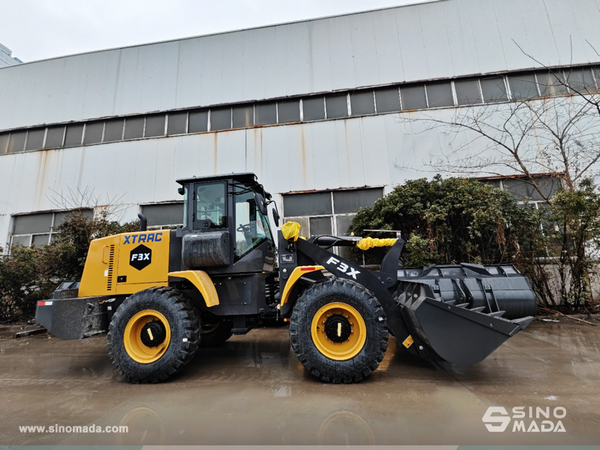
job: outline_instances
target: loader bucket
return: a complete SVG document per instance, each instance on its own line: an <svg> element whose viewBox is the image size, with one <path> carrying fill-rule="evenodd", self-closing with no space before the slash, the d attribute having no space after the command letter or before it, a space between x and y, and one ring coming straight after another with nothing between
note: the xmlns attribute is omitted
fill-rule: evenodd
<svg viewBox="0 0 600 450"><path fill-rule="evenodd" d="M526 278L522 276L511 266L504 266L498 270L498 266L490 267L461 265L461 266L436 266L417 273L408 268L401 276L397 300L406 324L412 334L417 337L425 353L432 353L429 358L461 365L469 365L477 363L484 359L509 338L527 326L533 319L536 309L535 296ZM505 317L506 309L510 311L510 319Z"/></svg>

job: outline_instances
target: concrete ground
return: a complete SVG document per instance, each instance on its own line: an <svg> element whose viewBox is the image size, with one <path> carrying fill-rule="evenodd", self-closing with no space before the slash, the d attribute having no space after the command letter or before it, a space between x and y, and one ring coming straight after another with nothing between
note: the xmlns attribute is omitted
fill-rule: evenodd
<svg viewBox="0 0 600 450"><path fill-rule="evenodd" d="M534 322L529 328L508 341L484 361L473 367L434 367L404 352L391 336L387 353L379 369L364 383L349 385L322 384L305 371L291 350L286 327L257 329L244 336L235 336L220 348L203 349L184 372L169 382L157 385L132 385L119 380L108 360L105 335L79 341L62 341L45 334L16 339L0 335L0 444L132 444L136 445L179 444L342 444L398 445L402 444L497 445L504 444L533 445L600 444L600 328L566 320L560 323ZM20 425L85 427L128 426L128 433L61 433L21 432ZM482 419L489 407L502 407L512 416L514 407L523 407L524 419L511 418L505 432L489 432ZM519 420L532 432L513 430ZM533 431L536 427L541 430L563 428L565 432ZM536 407L551 417L536 417ZM498 426L503 420L489 423Z"/></svg>

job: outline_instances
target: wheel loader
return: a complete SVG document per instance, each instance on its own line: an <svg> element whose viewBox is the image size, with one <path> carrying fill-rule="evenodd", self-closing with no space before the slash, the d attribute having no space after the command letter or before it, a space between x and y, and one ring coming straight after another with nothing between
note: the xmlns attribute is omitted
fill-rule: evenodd
<svg viewBox="0 0 600 450"><path fill-rule="evenodd" d="M487 266L468 264L411 269L398 266L404 242L401 238L381 241L351 237L321 236L299 239L299 224L287 223L274 235L270 223L279 224L278 208L252 172L178 180L184 200L184 225L173 229L148 230L142 215L140 232L124 233L91 241L81 281L64 281L48 300L38 302L36 316L40 323L60 339L79 339L107 332L109 357L119 374L130 383L162 382L182 369L193 357L200 345L219 345L233 335L245 334L267 317L277 317L289 322L290 345L305 369L325 382L348 383L364 380L378 367L387 349L389 333L409 352L434 363L476 364L530 323L536 312L536 299L528 280L511 265ZM372 245L390 245L379 271L369 270L332 252L340 246L366 248Z"/></svg>

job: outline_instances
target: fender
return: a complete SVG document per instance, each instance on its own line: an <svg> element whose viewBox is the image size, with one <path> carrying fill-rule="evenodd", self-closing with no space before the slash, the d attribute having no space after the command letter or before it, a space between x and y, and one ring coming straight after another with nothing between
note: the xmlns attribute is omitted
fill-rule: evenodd
<svg viewBox="0 0 600 450"><path fill-rule="evenodd" d="M217 292L210 277L206 272L199 270L190 270L188 271L180 271L167 273L169 277L183 278L191 282L202 295L205 301L207 307L216 306L220 304Z"/></svg>
<svg viewBox="0 0 600 450"><path fill-rule="evenodd" d="M324 267L320 265L314 266L299 266L295 268L286 283L281 298L281 302L279 306L280 310L287 302L292 289L299 278L303 276L304 274L316 271L320 271L324 269Z"/></svg>

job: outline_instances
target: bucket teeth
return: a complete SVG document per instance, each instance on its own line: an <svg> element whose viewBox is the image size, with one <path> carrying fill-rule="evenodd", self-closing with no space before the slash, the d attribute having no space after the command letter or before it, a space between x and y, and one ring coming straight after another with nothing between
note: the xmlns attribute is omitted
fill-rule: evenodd
<svg viewBox="0 0 600 450"><path fill-rule="evenodd" d="M451 305L455 305L456 301L457 300L450 300L448 301L444 301L445 304Z"/></svg>
<svg viewBox="0 0 600 450"><path fill-rule="evenodd" d="M490 317L498 318L503 316L505 313L505 311L496 311L498 312L493 312L486 314Z"/></svg>
<svg viewBox="0 0 600 450"><path fill-rule="evenodd" d="M483 311L486 307L485 306L481 306L479 307L471 308L470 310L474 312L479 312Z"/></svg>
<svg viewBox="0 0 600 450"><path fill-rule="evenodd" d="M469 303L462 303L454 306L461 308L465 308L470 305L469 304Z"/></svg>

